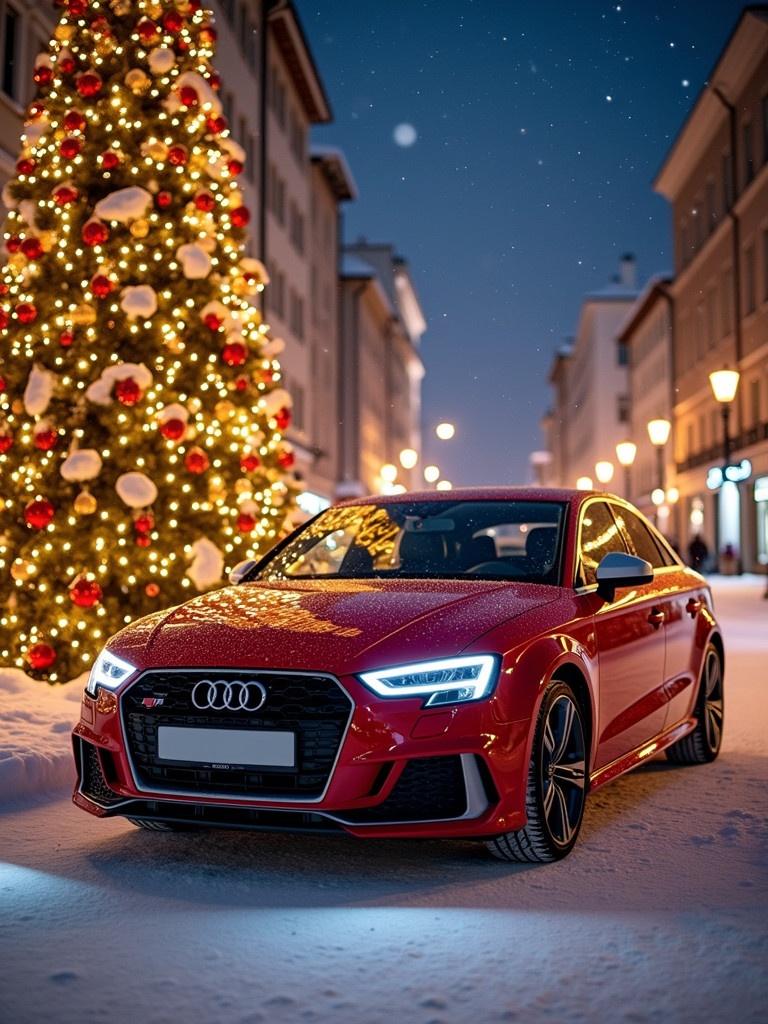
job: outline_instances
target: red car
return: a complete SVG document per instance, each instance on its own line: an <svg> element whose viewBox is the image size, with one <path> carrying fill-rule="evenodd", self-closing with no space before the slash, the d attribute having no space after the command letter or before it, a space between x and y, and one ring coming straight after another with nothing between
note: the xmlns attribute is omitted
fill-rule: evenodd
<svg viewBox="0 0 768 1024"><path fill-rule="evenodd" d="M335 505L298 529L258 563L243 563L232 573L232 585L133 623L112 638L93 666L73 737L78 774L74 803L96 816L124 815L141 827L165 830L216 827L295 831L342 831L360 837L480 838L502 860L544 862L564 857L578 838L586 794L663 750L677 764L700 764L717 757L722 733L724 649L704 578L684 566L666 541L629 503L611 495L563 490L499 488L373 497Z"/></svg>

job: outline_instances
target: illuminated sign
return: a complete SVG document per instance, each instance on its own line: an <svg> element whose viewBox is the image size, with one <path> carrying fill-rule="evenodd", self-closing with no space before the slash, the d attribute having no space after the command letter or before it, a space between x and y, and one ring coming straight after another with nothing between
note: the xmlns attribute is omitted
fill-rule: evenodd
<svg viewBox="0 0 768 1024"><path fill-rule="evenodd" d="M710 490L716 490L722 486L724 482L729 482L738 483L748 479L752 473L752 466L750 460L744 459L737 464L730 464L724 467L713 467L709 469L706 480L707 486Z"/></svg>

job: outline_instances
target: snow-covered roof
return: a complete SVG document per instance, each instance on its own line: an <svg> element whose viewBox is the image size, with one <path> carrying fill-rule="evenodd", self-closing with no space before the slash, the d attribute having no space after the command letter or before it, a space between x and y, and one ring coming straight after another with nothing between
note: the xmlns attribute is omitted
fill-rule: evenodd
<svg viewBox="0 0 768 1024"><path fill-rule="evenodd" d="M335 147L324 145L313 144L310 153L312 161L321 164L326 175L338 200L352 200L358 197L359 191L343 151Z"/></svg>

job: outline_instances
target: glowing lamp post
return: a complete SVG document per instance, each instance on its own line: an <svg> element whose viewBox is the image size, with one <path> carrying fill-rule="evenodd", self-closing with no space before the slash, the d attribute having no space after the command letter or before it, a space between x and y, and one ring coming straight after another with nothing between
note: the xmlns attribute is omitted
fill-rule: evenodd
<svg viewBox="0 0 768 1024"><path fill-rule="evenodd" d="M425 481L432 484L436 483L440 477L440 470L438 466L434 465L429 465L424 468L423 473Z"/></svg>
<svg viewBox="0 0 768 1024"><path fill-rule="evenodd" d="M730 425L730 407L735 397L739 385L740 375L736 370L723 369L710 373L709 378L712 392L716 401L721 404L721 409L723 425L723 464L726 468L730 464L731 448Z"/></svg>
<svg viewBox="0 0 768 1024"><path fill-rule="evenodd" d="M606 485L613 479L614 473L614 466L612 462L605 460L596 462L595 467L595 476L600 483Z"/></svg>
<svg viewBox="0 0 768 1024"><path fill-rule="evenodd" d="M647 426L648 434L651 444L656 448L658 487L663 490L665 485L665 466L664 449L668 441L671 430L671 424L669 420L661 418L657 418L648 422Z"/></svg>
<svg viewBox="0 0 768 1024"><path fill-rule="evenodd" d="M577 479L576 484L576 488L579 490L592 490L593 486L593 481L591 477L586 476L582 476Z"/></svg>
<svg viewBox="0 0 768 1024"><path fill-rule="evenodd" d="M418 459L418 455L417 451L411 448L404 448L399 455L399 460L402 467L407 470L411 470L417 465Z"/></svg>
<svg viewBox="0 0 768 1024"><path fill-rule="evenodd" d="M631 467L633 466L637 452L637 446L634 442L628 441L623 441L616 444L616 456L619 463L624 469L624 486L625 496L628 500L631 496Z"/></svg>
<svg viewBox="0 0 768 1024"><path fill-rule="evenodd" d="M442 440L449 440L453 438L455 434L455 425L449 422L442 422L435 428L436 436Z"/></svg>

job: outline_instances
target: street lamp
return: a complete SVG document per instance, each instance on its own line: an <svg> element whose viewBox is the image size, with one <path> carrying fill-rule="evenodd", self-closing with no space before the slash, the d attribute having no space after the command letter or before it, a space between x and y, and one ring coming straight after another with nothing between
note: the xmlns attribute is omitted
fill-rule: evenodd
<svg viewBox="0 0 768 1024"><path fill-rule="evenodd" d="M739 371L726 369L727 368L710 373L709 378L713 394L716 401L721 404L721 408L723 424L723 466L729 466L731 453L731 442L729 425L730 415L730 406L734 399L737 391L740 378Z"/></svg>
<svg viewBox="0 0 768 1024"><path fill-rule="evenodd" d="M665 484L665 470L664 447L669 439L671 428L671 424L669 420L662 418L657 418L648 422L647 427L649 437L651 444L656 448L658 485L663 491Z"/></svg>
<svg viewBox="0 0 768 1024"><path fill-rule="evenodd" d="M418 461L418 455L417 451L411 448L404 448L399 455L399 460L402 467L407 470L413 469L416 465Z"/></svg>
<svg viewBox="0 0 768 1024"><path fill-rule="evenodd" d="M616 444L616 455L620 464L624 469L624 484L625 496L628 500L631 496L631 468L635 460L637 452L637 446L634 442L628 441L623 441Z"/></svg>
<svg viewBox="0 0 768 1024"><path fill-rule="evenodd" d="M596 462L595 467L595 475L598 481L602 484L608 484L613 479L614 473L614 466L612 462L605 460Z"/></svg>
<svg viewBox="0 0 768 1024"><path fill-rule="evenodd" d="M425 481L428 483L434 483L440 479L440 470L438 466L434 465L429 465L424 468L423 474Z"/></svg>
<svg viewBox="0 0 768 1024"><path fill-rule="evenodd" d="M441 480L436 484L436 489L440 491L447 491L452 489L452 483L447 480Z"/></svg>
<svg viewBox="0 0 768 1024"><path fill-rule="evenodd" d="M587 476L582 476L577 479L576 484L576 488L579 490L591 490L593 487L593 479Z"/></svg>
<svg viewBox="0 0 768 1024"><path fill-rule="evenodd" d="M397 477L397 467L393 464L388 463L381 466L379 473L381 480L388 484L393 484Z"/></svg>
<svg viewBox="0 0 768 1024"><path fill-rule="evenodd" d="M436 426L436 434L439 439L444 440L449 440L453 438L455 434L455 425L449 422L442 422Z"/></svg>

